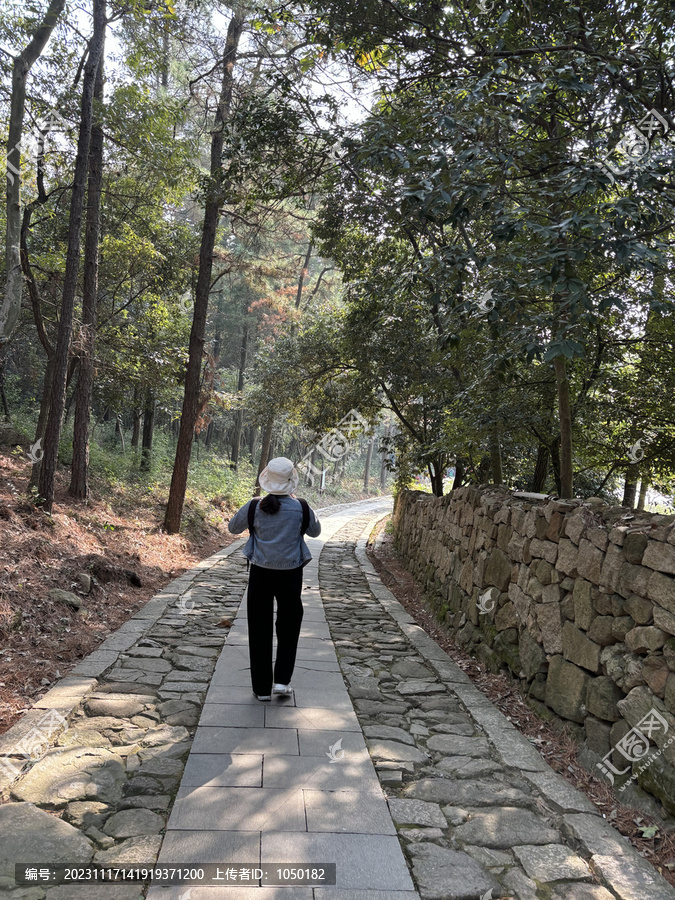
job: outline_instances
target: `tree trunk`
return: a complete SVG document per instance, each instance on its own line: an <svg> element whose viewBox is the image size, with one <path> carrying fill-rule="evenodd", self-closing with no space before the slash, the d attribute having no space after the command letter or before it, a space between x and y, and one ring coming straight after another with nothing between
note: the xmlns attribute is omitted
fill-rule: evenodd
<svg viewBox="0 0 675 900"><path fill-rule="evenodd" d="M135 385L134 389L133 412L133 425L131 443L132 449L137 450L139 445L140 437L140 427L143 414L143 410L140 404L140 393L139 386Z"/></svg>
<svg viewBox="0 0 675 900"><path fill-rule="evenodd" d="M386 486L387 476L387 471L386 462L388 458L388 445L385 443L385 448L382 452L380 474L380 486L381 490L384 490ZM388 424L385 429L383 437L386 439L390 434L391 428Z"/></svg>
<svg viewBox="0 0 675 900"><path fill-rule="evenodd" d="M564 357L558 356L554 360L558 398L558 408L560 427L560 498L568 499L573 497L573 466L572 423L569 384L567 372L567 365Z"/></svg>
<svg viewBox="0 0 675 900"><path fill-rule="evenodd" d="M550 452L557 497L561 497L561 485L560 462L560 456L559 437L557 437L550 443Z"/></svg>
<svg viewBox="0 0 675 900"><path fill-rule="evenodd" d="M259 479L260 474L268 464L270 456L270 451L273 429L274 419L273 415L268 421L265 426L263 433L261 452L256 481L254 496L260 496L261 490Z"/></svg>
<svg viewBox="0 0 675 900"><path fill-rule="evenodd" d="M641 480L637 510L645 510L647 491L649 487L649 481L647 477L643 476Z"/></svg>
<svg viewBox="0 0 675 900"><path fill-rule="evenodd" d="M542 492L545 486L547 477L550 457L550 451L548 447L542 444L539 444L536 463L529 490L536 493Z"/></svg>
<svg viewBox="0 0 675 900"><path fill-rule="evenodd" d="M2 358L0 361L0 398L2 405L4 417L6 422L10 422L11 420L10 412L5 391L5 373L6 359Z"/></svg>
<svg viewBox="0 0 675 900"><path fill-rule="evenodd" d="M307 278L309 264L313 250L313 241L309 241L308 247L300 274L298 280L298 285L295 303L295 309L299 310L301 305L304 283L306 276ZM295 335L297 324L294 320L291 325L291 338Z"/></svg>
<svg viewBox="0 0 675 900"><path fill-rule="evenodd" d="M245 15L243 8L236 6L229 24L223 58L223 76L214 129L212 133L210 171L211 182L207 191L199 261L199 270L195 294L194 313L189 345L189 354L179 435L169 495L163 526L168 533L179 533L185 495L194 431L198 410L207 313L213 263L213 253L222 203L222 151L224 140L224 126L229 114L233 91L233 70L236 60L239 42L244 29Z"/></svg>
<svg viewBox="0 0 675 900"><path fill-rule="evenodd" d="M245 321L243 329L240 352L240 361L237 390L241 404L244 385L245 374L247 359L247 353L249 328L248 321ZM244 412L242 405L237 411L235 424L234 435L232 443L231 463L235 471L238 467Z"/></svg>
<svg viewBox="0 0 675 900"><path fill-rule="evenodd" d="M500 485L503 483L501 450L498 433L493 432L490 436L490 459L492 482L495 485Z"/></svg>
<svg viewBox="0 0 675 900"><path fill-rule="evenodd" d="M80 367L77 386L73 441L73 452L69 493L79 499L86 500L89 494L88 476L89 458L89 431L94 374L94 354L96 334L96 307L97 301L101 195L104 139L100 111L96 121L92 126L89 154L89 168L85 233L84 270L82 296L82 318ZM98 105L103 103L104 53L103 47L97 71L94 93L94 100Z"/></svg>
<svg viewBox="0 0 675 900"><path fill-rule="evenodd" d="M483 455L480 460L478 467L474 471L477 482L480 485L487 483L488 475L490 468L490 457L487 455Z"/></svg>
<svg viewBox="0 0 675 900"><path fill-rule="evenodd" d="M454 476L452 489L453 491L463 486L465 474L465 465L462 459L458 457L455 463L455 476Z"/></svg>
<svg viewBox="0 0 675 900"><path fill-rule="evenodd" d="M299 278L295 304L295 308L299 309L301 304L304 281L308 274L308 270L313 248L313 241L310 241L306 254L303 266Z"/></svg>
<svg viewBox="0 0 675 900"><path fill-rule="evenodd" d="M20 144L23 133L27 79L30 71L42 52L65 7L65 0L51 0L45 16L26 47L13 61L12 76L12 87L6 160L6 208L5 283L4 295L0 307L0 347L9 340L19 320L23 283L20 252L21 210L21 186L20 175L21 155Z"/></svg>
<svg viewBox="0 0 675 900"><path fill-rule="evenodd" d="M364 492L369 493L369 484L370 472L375 440L374 436L372 436L368 445L367 453L365 462L364 473L364 481L363 486Z"/></svg>
<svg viewBox="0 0 675 900"><path fill-rule="evenodd" d="M292 460L300 455L300 445L297 437L292 437L288 447L283 455Z"/></svg>
<svg viewBox="0 0 675 900"><path fill-rule="evenodd" d="M249 454L252 461L254 457L257 444L258 432L258 426L251 426L249 430L248 442Z"/></svg>
<svg viewBox="0 0 675 900"><path fill-rule="evenodd" d="M213 349L213 369L216 373L219 364L222 344L221 333L221 320L223 309L222 299L223 293L221 289L218 293L218 298L216 308L216 319ZM205 441L205 447L210 450L217 430L215 421L212 418L207 427Z"/></svg>
<svg viewBox="0 0 675 900"><path fill-rule="evenodd" d="M51 402L45 435L44 455L40 469L39 493L43 500L46 511L51 512L54 496L54 486L65 401L67 372L80 256L80 240L92 123L94 90L97 72L102 51L106 24L106 0L93 0L94 28L84 69L81 108L81 117L69 217L68 244L58 336L54 359L54 371Z"/></svg>
<svg viewBox="0 0 675 900"><path fill-rule="evenodd" d="M42 456L42 447L50 407L53 373L53 357L48 357L47 359L43 381L43 388L40 408L33 447L37 448L35 454L35 460L32 466L28 487L29 490L38 490L40 472Z"/></svg>
<svg viewBox="0 0 675 900"><path fill-rule="evenodd" d="M146 390L144 409L144 414L142 438L142 445L140 465L140 470L146 472L150 471L154 428L155 404L155 398L152 390L149 386Z"/></svg>
<svg viewBox="0 0 675 900"><path fill-rule="evenodd" d="M435 462L429 463L428 468L433 494L438 497L442 497L444 488L443 483L444 466L442 464L442 460L438 459Z"/></svg>
<svg viewBox="0 0 675 900"><path fill-rule="evenodd" d="M161 72L161 84L164 89L168 89L170 57L169 48L169 27L167 18L162 19L162 49Z"/></svg>
<svg viewBox="0 0 675 900"><path fill-rule="evenodd" d="M68 422L72 408L76 392L74 388L70 394L65 405L64 414L64 426ZM67 389L70 385L70 381L77 367L76 365L77 361L76 359L71 359L71 362L69 376L67 380Z"/></svg>
<svg viewBox="0 0 675 900"><path fill-rule="evenodd" d="M125 443L123 425L122 418L119 412L116 415L116 434L118 434L120 438L122 453L124 456L125 452Z"/></svg>
<svg viewBox="0 0 675 900"><path fill-rule="evenodd" d="M622 502L622 506L634 509L636 504L637 474L633 468L629 467L626 471L626 474L624 486L624 492Z"/></svg>
<svg viewBox="0 0 675 900"><path fill-rule="evenodd" d="M47 337L40 309L40 300L30 268L28 257L27 247L25 243L26 233L22 234L22 262L29 286L29 290L37 332L46 354L46 361L40 409L35 435L35 441L31 448L33 460L28 486L29 491L38 491L45 433L51 404L54 367L54 350ZM66 382L66 388L69 384L74 371L73 367L69 364ZM24 215L24 227L28 227L30 215Z"/></svg>

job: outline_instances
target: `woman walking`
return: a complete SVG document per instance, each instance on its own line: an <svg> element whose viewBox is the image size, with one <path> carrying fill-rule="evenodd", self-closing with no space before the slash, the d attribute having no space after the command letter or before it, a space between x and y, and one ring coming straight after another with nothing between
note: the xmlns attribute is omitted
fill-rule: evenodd
<svg viewBox="0 0 675 900"><path fill-rule="evenodd" d="M252 688L259 701L270 701L272 693L290 695L292 691L290 683L294 667L303 612L301 597L303 568L312 557L303 537L304 533L316 538L321 532L321 525L306 501L301 501L292 496L300 478L290 459L279 457L270 461L259 477L260 487L268 493L262 501L255 497L234 514L228 525L229 532L238 534L249 528L250 538L242 551L251 564L247 601L247 614L249 633L249 652ZM277 607L276 629L277 641L277 656L272 666L273 635L273 602L276 597Z"/></svg>

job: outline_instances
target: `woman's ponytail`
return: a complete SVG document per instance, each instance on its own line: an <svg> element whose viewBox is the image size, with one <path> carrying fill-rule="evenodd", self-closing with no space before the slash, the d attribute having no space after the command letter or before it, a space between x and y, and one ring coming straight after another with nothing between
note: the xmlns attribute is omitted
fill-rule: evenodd
<svg viewBox="0 0 675 900"><path fill-rule="evenodd" d="M270 493L261 500L259 506L260 509L267 514L272 515L276 514L281 507L280 498L276 495Z"/></svg>

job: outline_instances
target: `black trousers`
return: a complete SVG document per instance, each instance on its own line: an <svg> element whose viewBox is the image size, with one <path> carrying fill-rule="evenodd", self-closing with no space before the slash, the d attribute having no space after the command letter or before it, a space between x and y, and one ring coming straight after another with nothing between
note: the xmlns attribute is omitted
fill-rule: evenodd
<svg viewBox="0 0 675 900"><path fill-rule="evenodd" d="M289 570L269 569L251 565L247 599L247 616L249 632L249 652L252 688L255 694L270 695L273 683L289 684L293 673L303 612L301 597L303 574L302 567ZM277 639L277 653L273 668L272 662L273 640L273 602L276 597L277 605L276 631Z"/></svg>

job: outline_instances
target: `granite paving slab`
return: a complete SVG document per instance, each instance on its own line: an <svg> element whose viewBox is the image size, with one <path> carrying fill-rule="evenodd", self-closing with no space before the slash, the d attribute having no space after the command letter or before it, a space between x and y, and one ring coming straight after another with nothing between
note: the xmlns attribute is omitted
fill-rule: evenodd
<svg viewBox="0 0 675 900"><path fill-rule="evenodd" d="M264 760L261 784L265 787L282 787L293 785L299 788L313 788L327 790L357 790L363 792L372 792L379 796L383 794L367 750L360 753L351 753L339 760L340 765L328 758L323 759L319 757L267 756Z"/></svg>
<svg viewBox="0 0 675 900"><path fill-rule="evenodd" d="M181 783L182 787L202 787L206 786L221 787L237 786L256 787L262 786L263 754L240 754L218 753L214 752L210 754L191 754L187 761ZM274 785L270 783L270 787L280 787L284 784ZM295 759L298 757L284 757L284 759ZM273 760L274 756L268 759Z"/></svg>
<svg viewBox="0 0 675 900"><path fill-rule="evenodd" d="M396 829L394 825L385 799L380 793L367 794L360 790L319 790L302 788L307 819L307 832L317 832L379 834L396 834Z"/></svg>
<svg viewBox="0 0 675 900"><path fill-rule="evenodd" d="M354 708L346 689L339 690L319 689L304 687L299 687L294 690L293 700L295 705L299 708L322 708L337 711L352 711Z"/></svg>
<svg viewBox="0 0 675 900"><path fill-rule="evenodd" d="M305 809L302 792L292 788L271 788L255 786L239 787L218 787L211 784L203 787L180 786L167 827L168 830L203 830L207 828L222 831L281 831L285 832L306 831Z"/></svg>
<svg viewBox="0 0 675 900"><path fill-rule="evenodd" d="M312 833L299 834L263 833L261 845L261 861L266 863L307 864L320 861L336 863L337 889L415 890L397 836L370 834Z"/></svg>
<svg viewBox="0 0 675 900"><path fill-rule="evenodd" d="M339 710L322 708L304 707L263 706L265 726L270 728L289 727L296 727L300 729L334 730L338 731L361 732L361 727L353 710Z"/></svg>
<svg viewBox="0 0 675 900"><path fill-rule="evenodd" d="M266 754L279 753L285 755L299 753L298 744L298 729L292 728L236 727L201 727L197 729L192 748L192 754L213 753L215 749L225 753L251 753L262 752Z"/></svg>
<svg viewBox="0 0 675 900"><path fill-rule="evenodd" d="M258 865L260 861L260 833L256 831L229 831L210 829L206 830L169 830L164 837L157 861L159 865L212 863L225 865L250 864Z"/></svg>
<svg viewBox="0 0 675 900"><path fill-rule="evenodd" d="M265 709L259 704L255 706L251 704L212 703L206 702L202 710L199 725L206 727L264 727Z"/></svg>

